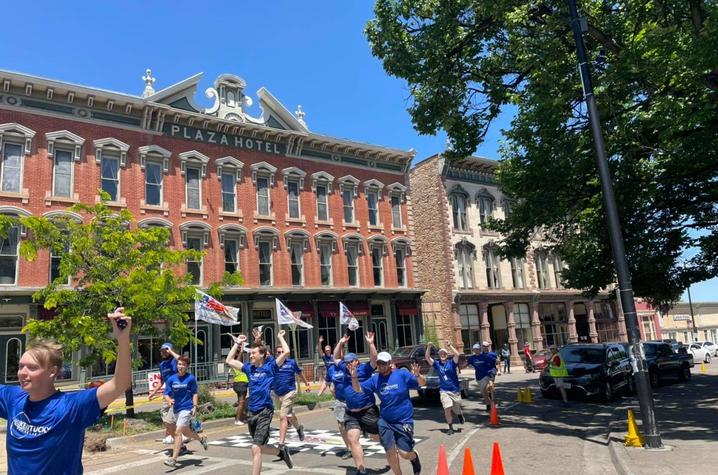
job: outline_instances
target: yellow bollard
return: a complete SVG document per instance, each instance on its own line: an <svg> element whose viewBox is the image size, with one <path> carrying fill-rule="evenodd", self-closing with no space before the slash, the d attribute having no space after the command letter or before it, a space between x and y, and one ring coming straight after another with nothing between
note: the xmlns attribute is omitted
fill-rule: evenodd
<svg viewBox="0 0 718 475"><path fill-rule="evenodd" d="M701 362L700 369L700 373L705 374L707 373L707 367L705 363L706 362Z"/></svg>
<svg viewBox="0 0 718 475"><path fill-rule="evenodd" d="M628 433L625 437L625 445L629 447L642 447L645 443L644 439L638 428L636 423L634 414L632 409L628 409Z"/></svg>
<svg viewBox="0 0 718 475"><path fill-rule="evenodd" d="M525 389L524 387L524 402L527 403L533 403L532 394L530 387L526 387Z"/></svg>
<svg viewBox="0 0 718 475"><path fill-rule="evenodd" d="M517 402L522 403L526 400L524 400L524 395L523 388L519 387L517 391Z"/></svg>

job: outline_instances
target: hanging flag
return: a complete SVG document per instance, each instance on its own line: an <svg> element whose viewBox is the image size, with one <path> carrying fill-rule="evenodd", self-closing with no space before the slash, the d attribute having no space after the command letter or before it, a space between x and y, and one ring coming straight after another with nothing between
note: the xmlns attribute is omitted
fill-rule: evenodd
<svg viewBox="0 0 718 475"><path fill-rule="evenodd" d="M349 330L356 331L359 327L359 323L353 314L343 302L339 302L340 324L344 325L348 325Z"/></svg>
<svg viewBox="0 0 718 475"><path fill-rule="evenodd" d="M276 308L278 320L279 325L288 325L295 324L305 328L312 329L313 327L312 325L306 322L295 316L287 306L282 303L279 299L275 299L276 303Z"/></svg>
<svg viewBox="0 0 718 475"><path fill-rule="evenodd" d="M195 305L195 320L200 320L215 324L229 326L238 324L238 315L239 309L234 307L224 305L220 302L207 294L197 290Z"/></svg>

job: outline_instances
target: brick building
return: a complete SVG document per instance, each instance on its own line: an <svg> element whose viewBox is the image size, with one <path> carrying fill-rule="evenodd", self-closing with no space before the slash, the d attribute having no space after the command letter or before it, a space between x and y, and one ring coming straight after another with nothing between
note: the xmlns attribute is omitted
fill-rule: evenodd
<svg viewBox="0 0 718 475"><path fill-rule="evenodd" d="M500 260L493 243L501 236L483 226L490 217L502 218L510 209L510 203L502 194L495 180L496 161L474 157L450 163L439 154L418 163L410 172L411 187L415 192L412 201L416 229L432 231L417 233L415 241L416 251L417 286L426 289L423 300L425 326L435 328L440 339L451 339L468 351L474 343L484 340L491 341L496 349L508 342L514 362L518 362L518 352L526 341L537 351L551 344L561 345L570 342L627 339L622 315L617 315L605 292L593 299L584 298L579 291L562 287L560 276L563 264L559 256L544 248L537 239L524 259Z"/></svg>
<svg viewBox="0 0 718 475"><path fill-rule="evenodd" d="M293 115L263 87L257 93L262 117L252 117L247 110L252 101L245 93L245 81L234 75L220 75L209 93L216 103L210 108L199 107L193 100L201 73L157 92L148 69L143 95L134 96L0 70L0 214L47 216L63 212L74 203L97 203L100 187L111 195L113 208L130 210L137 220L131 226L165 226L172 230L172 245L207 251L202 261L187 263L198 287L219 280L225 271L239 269L247 282L241 287L226 289L224 302L241 308L241 329L263 324L266 340L274 341L277 329L273 298L279 298L316 328L299 332L298 359L312 362L319 333L333 345L339 336L338 301L344 301L362 324L351 344L352 351L366 353L361 332L375 329L380 349L417 342L423 332L419 304L420 294L414 283L412 220L407 174L413 153L326 136L309 131L300 107ZM17 250L24 230L16 229L0 243L0 381L12 381L18 355L25 346L20 329L27 319L43 311L30 301L33 292L47 284L52 272L52 259L47 253L30 263L19 258ZM223 359L231 344L225 328L200 323L197 336L204 342L194 360L209 364ZM145 368L156 367L161 340L139 337L139 349ZM80 377L74 364L66 369L73 379Z"/></svg>

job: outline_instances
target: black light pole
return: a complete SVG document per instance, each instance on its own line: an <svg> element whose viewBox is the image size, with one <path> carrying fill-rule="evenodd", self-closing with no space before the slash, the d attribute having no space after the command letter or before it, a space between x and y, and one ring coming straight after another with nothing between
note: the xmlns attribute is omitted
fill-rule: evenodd
<svg viewBox="0 0 718 475"><path fill-rule="evenodd" d="M610 173L608 166L598 113L592 87L592 83L582 35L583 29L578 14L575 0L568 0L571 24L575 40L584 97L587 106L603 197L607 215L609 235L618 279L620 298L632 352L632 360L634 371L634 376L641 413L647 448L662 448L663 444L657 427L651 387L649 381L648 371L641 342L633 291L625 251Z"/></svg>

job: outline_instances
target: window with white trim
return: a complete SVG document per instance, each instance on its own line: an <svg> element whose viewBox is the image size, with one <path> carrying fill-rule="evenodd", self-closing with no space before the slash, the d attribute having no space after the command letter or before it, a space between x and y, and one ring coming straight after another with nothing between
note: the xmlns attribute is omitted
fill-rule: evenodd
<svg viewBox="0 0 718 475"><path fill-rule="evenodd" d="M407 315L401 315L397 314L396 319L397 341L398 341L399 347L408 346L413 344L412 331L412 317Z"/></svg>
<svg viewBox="0 0 718 475"><path fill-rule="evenodd" d="M292 241L289 246L291 266L291 277L293 286L300 286L304 285L303 263L304 247L301 242L296 241Z"/></svg>
<svg viewBox="0 0 718 475"><path fill-rule="evenodd" d="M452 207L453 229L459 231L468 231L467 210L467 206L468 194L460 187L456 187L455 190L450 193L450 202Z"/></svg>
<svg viewBox="0 0 718 475"><path fill-rule="evenodd" d="M145 173L145 204L151 206L162 206L163 198L163 177L162 164L155 160L146 162Z"/></svg>
<svg viewBox="0 0 718 475"><path fill-rule="evenodd" d="M554 254L553 258L554 272L555 283L557 289L563 289L564 287L562 281L562 275L565 265L560 255Z"/></svg>
<svg viewBox="0 0 718 475"><path fill-rule="evenodd" d="M501 288L500 263L496 250L492 245L488 245L483 248L484 261L487 283L488 288L496 289Z"/></svg>
<svg viewBox="0 0 718 475"><path fill-rule="evenodd" d="M8 229L5 237L0 236L0 285L15 285L17 281L19 252L18 254L20 235L20 226L13 226Z"/></svg>
<svg viewBox="0 0 718 475"><path fill-rule="evenodd" d="M2 159L0 162L0 190L4 192L9 192L20 193L22 190L22 182L23 146L15 143L4 142L2 145Z"/></svg>
<svg viewBox="0 0 718 475"><path fill-rule="evenodd" d="M462 241L456 244L454 248L454 252L457 269L457 281L460 288L465 289L471 289L475 287L474 272L474 262L476 254L475 248L471 243Z"/></svg>
<svg viewBox="0 0 718 475"><path fill-rule="evenodd" d="M524 267L524 258L511 258L511 267L513 288L517 289L526 288L526 283Z"/></svg>
<svg viewBox="0 0 718 475"><path fill-rule="evenodd" d="M549 288L549 281L548 270L547 255L545 251L536 251L534 255L535 264L536 268L537 282L539 288L544 289Z"/></svg>
<svg viewBox="0 0 718 475"><path fill-rule="evenodd" d="M250 165L250 169L252 174L252 179L255 185L256 189L257 210L256 212L257 216L266 217L271 217L271 199L270 190L274 185L275 175L277 168L266 162L260 162Z"/></svg>
<svg viewBox="0 0 718 475"><path fill-rule="evenodd" d="M120 176L119 172L120 168L120 161L119 157L108 154L103 154L101 160L101 189L110 196L110 201L115 202L119 200L120 186Z"/></svg>
<svg viewBox="0 0 718 475"><path fill-rule="evenodd" d="M257 214L261 216L270 216L270 204L269 181L268 177L257 177L256 181L257 195Z"/></svg>
<svg viewBox="0 0 718 475"><path fill-rule="evenodd" d="M186 202L185 204L188 209L194 209L196 210L201 209L201 169L197 167L187 165L185 172L185 180Z"/></svg>
<svg viewBox="0 0 718 475"><path fill-rule="evenodd" d="M378 196L378 191L368 191L366 194L367 203L368 207L368 222L370 226L379 226Z"/></svg>
<svg viewBox="0 0 718 475"><path fill-rule="evenodd" d="M221 182L222 204L222 212L234 213L236 209L236 175L232 173L222 173L220 178Z"/></svg>
<svg viewBox="0 0 718 475"><path fill-rule="evenodd" d="M49 281L53 282L61 276L61 263L63 254L57 254L51 251L50 254L50 272ZM71 280L69 275L63 283L65 285L69 285ZM65 249L65 254L69 253L69 244Z"/></svg>
<svg viewBox="0 0 718 475"><path fill-rule="evenodd" d="M300 204L300 190L298 181L292 180L287 183L288 214L289 219L300 219L301 215Z"/></svg>
<svg viewBox="0 0 718 475"><path fill-rule="evenodd" d="M203 267L203 261L201 258L197 260L187 260L187 273L192 274L192 279L191 283L194 285L202 285ZM186 241L186 248L190 250L202 251L202 237L197 235L192 234L187 236Z"/></svg>
<svg viewBox="0 0 718 475"><path fill-rule="evenodd" d="M391 195L391 200L390 198L391 203L392 215L392 226L395 228L400 228L403 226L402 222L401 197L397 195Z"/></svg>
<svg viewBox="0 0 718 475"><path fill-rule="evenodd" d="M254 240L255 248L258 252L259 284L262 286L269 286L273 285L273 252L278 248L279 242L279 235L275 228L262 228L254 231Z"/></svg>
<svg viewBox="0 0 718 475"><path fill-rule="evenodd" d="M477 195L476 199L479 207L480 225L486 225L493 216L495 198L486 190L486 189L482 189Z"/></svg>
<svg viewBox="0 0 718 475"><path fill-rule="evenodd" d="M332 274L332 257L333 251L331 243L327 242L319 242L320 272L320 280L322 286L332 286L333 281Z"/></svg>
<svg viewBox="0 0 718 475"><path fill-rule="evenodd" d="M74 169L71 152L67 150L55 150L53 162L53 196L72 198L73 182L73 173Z"/></svg>
<svg viewBox="0 0 718 475"><path fill-rule="evenodd" d="M316 187L317 213L317 221L329 221L328 202L328 189L327 185L323 184L318 184Z"/></svg>
<svg viewBox="0 0 718 475"><path fill-rule="evenodd" d="M32 141L35 135L35 131L16 123L0 124L0 191L15 193L21 193L23 184L23 174L24 156L30 154L32 150Z"/></svg>
<svg viewBox="0 0 718 475"><path fill-rule="evenodd" d="M239 239L235 238L224 238L224 268L225 272L233 273L238 272L240 268L239 253Z"/></svg>
<svg viewBox="0 0 718 475"><path fill-rule="evenodd" d="M375 241L370 244L372 267L373 283L375 287L384 287L384 277L383 258L385 250L385 244L379 241Z"/></svg>
<svg viewBox="0 0 718 475"><path fill-rule="evenodd" d="M394 252L395 254L396 265L397 279L397 283L398 287L407 287L406 264L406 248L402 246L397 246Z"/></svg>
<svg viewBox="0 0 718 475"><path fill-rule="evenodd" d="M515 303L513 307L515 326L516 337L519 342L531 342L532 338L531 319L529 311L529 305L525 303Z"/></svg>
<svg viewBox="0 0 718 475"><path fill-rule="evenodd" d="M354 199L357 197L357 189L360 182L350 174L339 179L343 206L343 220L344 224L356 225L356 219Z"/></svg>
<svg viewBox="0 0 718 475"><path fill-rule="evenodd" d="M360 285L359 262L359 255L361 255L362 244L359 239L345 239L344 244L344 248L347 259L348 285L352 287L358 286Z"/></svg>

